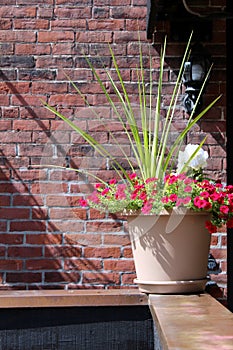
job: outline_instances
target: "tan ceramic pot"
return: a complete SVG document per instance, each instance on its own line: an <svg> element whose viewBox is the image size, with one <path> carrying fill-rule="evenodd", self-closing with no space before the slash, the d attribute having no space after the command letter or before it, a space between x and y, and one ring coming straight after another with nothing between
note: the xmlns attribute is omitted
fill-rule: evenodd
<svg viewBox="0 0 233 350"><path fill-rule="evenodd" d="M209 218L209 213L199 213L178 209L169 213L165 211L159 215L127 215L128 225L134 258L137 277L136 281L140 291L148 293L180 293L201 292L204 290L207 280L207 271L208 257L210 242L210 235L205 227L205 223Z"/></svg>

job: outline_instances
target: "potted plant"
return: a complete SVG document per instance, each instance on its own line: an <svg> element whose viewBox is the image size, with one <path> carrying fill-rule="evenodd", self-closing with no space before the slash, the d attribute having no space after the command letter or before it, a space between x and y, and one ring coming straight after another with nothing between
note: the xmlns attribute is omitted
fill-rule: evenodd
<svg viewBox="0 0 233 350"><path fill-rule="evenodd" d="M166 44L166 39L161 51L160 62L160 72L157 87L155 104L153 106L155 93L152 71L152 60L150 56L149 82L146 78L146 71L143 65L143 57L141 44L139 39L140 61L137 71L138 81L138 94L139 104L136 109L131 101L114 53L110 46L111 57L118 79L118 83L113 79L110 70L105 69L111 88L114 93L114 99L110 94L100 76L87 56L86 59L109 104L120 123L127 137L133 152L134 160L126 155L121 145L113 135L116 145L122 151L122 156L127 163L127 170L109 152L88 133L47 103L43 103L47 109L63 120L87 142L102 156L109 158L111 165L115 170L116 176L107 183L93 174L96 183L94 191L87 197L80 200L80 205L87 206L111 213L120 213L127 218L132 245L139 288L145 292L171 293L197 291L203 290L206 281L207 265L210 240L209 232L214 232L221 224L233 225L233 188L229 186L222 186L204 178L202 169L206 162L207 154L202 149L205 139L198 145L189 145L182 152L184 139L189 131L216 102L219 97L196 116L194 109L184 128L173 142L169 144L169 138L182 82L183 67L189 52L191 36L181 64L166 116L162 116L161 107ZM86 102L85 97L74 82L69 82ZM89 105L93 112L97 116L95 110ZM139 110L139 118L136 117Z"/></svg>

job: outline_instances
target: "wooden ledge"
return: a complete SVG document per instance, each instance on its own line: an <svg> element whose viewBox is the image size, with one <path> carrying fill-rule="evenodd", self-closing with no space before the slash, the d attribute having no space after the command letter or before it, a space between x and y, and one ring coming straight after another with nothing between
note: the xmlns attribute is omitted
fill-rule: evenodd
<svg viewBox="0 0 233 350"><path fill-rule="evenodd" d="M161 345L163 350L192 349L203 349L207 350L218 349L233 349L233 314L222 305L214 298L207 294L199 295L149 295L149 304L152 315L159 334Z"/></svg>
<svg viewBox="0 0 233 350"><path fill-rule="evenodd" d="M0 308L22 308L37 307L41 308L48 307L63 307L94 306L120 306L143 305L148 305L148 299L146 295L141 293L137 290L131 289L96 290L41 290L19 291L0 291Z"/></svg>

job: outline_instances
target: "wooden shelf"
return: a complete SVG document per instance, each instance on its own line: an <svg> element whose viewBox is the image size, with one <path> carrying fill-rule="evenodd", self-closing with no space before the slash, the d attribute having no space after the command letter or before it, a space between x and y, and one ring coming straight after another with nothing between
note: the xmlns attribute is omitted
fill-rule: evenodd
<svg viewBox="0 0 233 350"><path fill-rule="evenodd" d="M215 299L207 294L195 295L149 295L149 304L156 328L159 334L160 342L163 350L194 349L217 350L222 349L233 350L233 314Z"/></svg>
<svg viewBox="0 0 233 350"><path fill-rule="evenodd" d="M142 305L148 305L148 299L146 295L139 292L138 290L130 289L94 290L91 290L41 290L19 291L0 291L0 308L17 308L40 307L40 308L47 307L64 307L87 306L119 306Z"/></svg>

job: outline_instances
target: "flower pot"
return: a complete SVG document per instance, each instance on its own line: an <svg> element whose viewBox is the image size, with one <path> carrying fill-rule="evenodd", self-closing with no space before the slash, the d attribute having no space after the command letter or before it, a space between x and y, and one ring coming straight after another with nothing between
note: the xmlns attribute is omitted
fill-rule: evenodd
<svg viewBox="0 0 233 350"><path fill-rule="evenodd" d="M138 285L140 291L148 293L162 293L160 294L179 293L203 292L207 281L207 273L208 257L210 242L210 235L205 227L205 221L209 219L209 214L205 212L199 213L187 210L174 209L170 212L165 211L158 215L127 215L128 225L134 258L137 277L135 281Z"/></svg>

